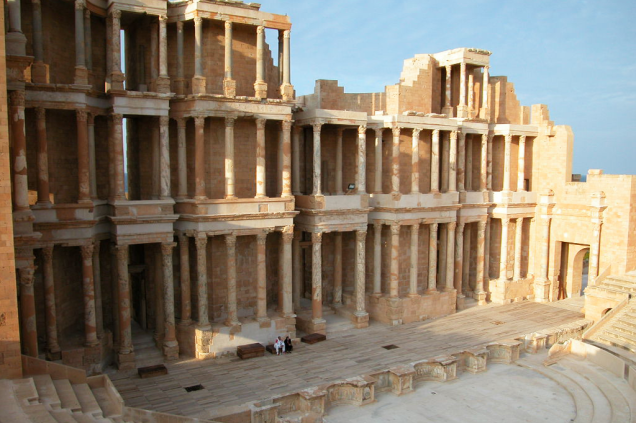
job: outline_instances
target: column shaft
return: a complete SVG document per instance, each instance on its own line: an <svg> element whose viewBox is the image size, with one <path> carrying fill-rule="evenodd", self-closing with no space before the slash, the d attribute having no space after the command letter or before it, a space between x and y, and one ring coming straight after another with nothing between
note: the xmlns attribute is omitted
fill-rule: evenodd
<svg viewBox="0 0 636 423"><path fill-rule="evenodd" d="M177 45L177 78L184 78L184 69L183 65L184 53L184 48L183 25L183 21L177 21L176 25L177 31L177 39L176 37Z"/></svg>
<svg viewBox="0 0 636 423"><path fill-rule="evenodd" d="M419 187L419 138L421 130L416 128L417 129L413 129L412 136L412 156L411 160L412 164L411 179L411 194L417 194L420 192Z"/></svg>
<svg viewBox="0 0 636 423"><path fill-rule="evenodd" d="M437 291L437 263L438 259L437 254L438 223L432 223L429 227L429 256L428 291L429 293Z"/></svg>
<svg viewBox="0 0 636 423"><path fill-rule="evenodd" d="M202 43L203 39L203 19L199 16L194 17L195 37L195 50L194 54L195 62L194 73L195 71L195 77L203 77L203 47Z"/></svg>
<svg viewBox="0 0 636 423"><path fill-rule="evenodd" d="M549 240L551 217L544 217L541 222L542 226L541 244L540 255L540 273L539 278L541 281L548 282L549 258Z"/></svg>
<svg viewBox="0 0 636 423"><path fill-rule="evenodd" d="M380 194L383 192L382 181L382 164L383 160L382 153L382 138L383 128L375 128L375 171L374 188L374 192Z"/></svg>
<svg viewBox="0 0 636 423"><path fill-rule="evenodd" d="M55 295L55 289L52 257L54 248L52 245L46 247L42 250L43 254L43 271L44 287L45 305L47 349L50 355L57 355L60 351L60 347L58 341L56 304Z"/></svg>
<svg viewBox="0 0 636 423"><path fill-rule="evenodd" d="M333 303L334 305L338 306L342 304L342 232L334 232L334 264Z"/></svg>
<svg viewBox="0 0 636 423"><path fill-rule="evenodd" d="M236 235L232 234L228 234L225 237L227 252L226 262L227 260L227 319L225 323L228 326L234 326L239 324L237 310L236 276Z"/></svg>
<svg viewBox="0 0 636 423"><path fill-rule="evenodd" d="M260 99L267 97L267 84L265 81L265 62L264 58L265 54L265 35L263 26L257 26L257 31L256 63L256 80L254 84L255 96Z"/></svg>
<svg viewBox="0 0 636 423"><path fill-rule="evenodd" d="M357 154L357 164L356 168L357 172L357 194L366 194L366 129L367 129L366 125L362 125L358 127Z"/></svg>
<svg viewBox="0 0 636 423"><path fill-rule="evenodd" d="M195 126L195 161L194 165L195 169L195 199L200 200L206 200L205 166L204 130L205 117L198 116L194 118Z"/></svg>
<svg viewBox="0 0 636 423"><path fill-rule="evenodd" d="M382 224L377 222L373 224L374 228L374 262L373 285L373 294L378 295L382 295L381 282L381 250L382 252L381 244Z"/></svg>
<svg viewBox="0 0 636 423"><path fill-rule="evenodd" d="M521 269L522 249L523 227L523 218L517 218L515 228L515 250L514 273L514 280L521 280Z"/></svg>
<svg viewBox="0 0 636 423"><path fill-rule="evenodd" d="M449 192L457 192L457 136L457 131L453 131L450 133L449 152Z"/></svg>
<svg viewBox="0 0 636 423"><path fill-rule="evenodd" d="M313 185L312 195L322 195L321 188L321 143L320 139L321 135L321 128L322 124L318 123L312 124L313 128Z"/></svg>
<svg viewBox="0 0 636 423"><path fill-rule="evenodd" d="M473 176L474 172L473 171L474 167L473 152L473 134L470 134L466 139L466 191L474 191L473 180Z"/></svg>
<svg viewBox="0 0 636 423"><path fill-rule="evenodd" d="M466 176L465 171L466 173L466 134L461 131L458 132L457 159L457 185L459 192L465 192L466 190L465 184Z"/></svg>
<svg viewBox="0 0 636 423"><path fill-rule="evenodd" d="M178 128L177 139L177 152L178 182L177 197L184 200L187 196L187 158L186 135L186 118L179 118L177 121Z"/></svg>
<svg viewBox="0 0 636 423"><path fill-rule="evenodd" d="M34 62L43 62L44 58L43 49L42 17L41 8L41 2L37 0L32 2L33 17L32 24L33 48ZM9 1L10 4L15 1Z"/></svg>
<svg viewBox="0 0 636 423"><path fill-rule="evenodd" d="M89 181L90 195L91 199L98 199L97 186L97 166L95 144L95 136L94 115L89 114L87 123L88 133L88 145L89 167Z"/></svg>
<svg viewBox="0 0 636 423"><path fill-rule="evenodd" d="M526 136L522 135L519 140L518 161L517 189L520 192L525 191L525 152Z"/></svg>
<svg viewBox="0 0 636 423"><path fill-rule="evenodd" d="M130 292L130 288L128 268L128 245L117 244L116 248L117 262L117 273L119 330L119 354L129 354L133 352L131 325Z"/></svg>
<svg viewBox="0 0 636 423"><path fill-rule="evenodd" d="M75 64L76 68L79 67L85 68L86 64L85 57L84 24L84 9L85 5L83 0L75 0L75 56L76 60ZM77 72L76 74L76 79L75 83L79 83L77 80Z"/></svg>
<svg viewBox="0 0 636 423"><path fill-rule="evenodd" d="M267 319L267 286L266 263L266 246L267 232L264 231L257 234L257 255L256 259L257 269L257 287L256 285L257 303L256 318L259 320Z"/></svg>
<svg viewBox="0 0 636 423"><path fill-rule="evenodd" d="M474 118L473 110L474 112L474 77L473 72L472 72L468 74L468 105L467 103L469 113L468 117L472 118L473 116Z"/></svg>
<svg viewBox="0 0 636 423"><path fill-rule="evenodd" d="M160 195L161 199L167 199L171 198L170 185L170 163L169 140L169 116L161 116L159 119L160 147Z"/></svg>
<svg viewBox="0 0 636 423"><path fill-rule="evenodd" d="M38 358L38 348L36 316L35 299L33 283L34 271L34 267L19 268L20 288L20 307L22 330L21 341L25 355Z"/></svg>
<svg viewBox="0 0 636 423"><path fill-rule="evenodd" d="M596 280L598 276L599 268L600 240L602 225L602 221L595 222L593 236L593 240L590 246L590 252L588 272L588 286L593 286L596 284Z"/></svg>
<svg viewBox="0 0 636 423"><path fill-rule="evenodd" d="M208 304L208 289L207 285L208 281L207 274L207 253L206 249L207 243L207 236L202 232L195 240L196 244L197 262L197 307L199 327L209 327Z"/></svg>
<svg viewBox="0 0 636 423"><path fill-rule="evenodd" d="M464 231L465 223L458 223L455 239L455 250L454 273L454 286L457 291L457 298L464 297L462 287L463 289L463 260L464 238Z"/></svg>
<svg viewBox="0 0 636 423"><path fill-rule="evenodd" d="M83 287L84 305L84 318L85 340L85 345L90 347L98 344L97 335L97 330L95 310L95 296L93 266L93 243L81 246L82 264Z"/></svg>
<svg viewBox="0 0 636 423"><path fill-rule="evenodd" d="M460 85L459 106L466 107L466 64L467 63L463 62L460 65ZM459 116L462 117L466 117L464 116Z"/></svg>
<svg viewBox="0 0 636 423"><path fill-rule="evenodd" d="M439 129L434 129L432 135L431 165L431 188L430 192L434 194L439 192L439 163L440 159L439 140Z"/></svg>
<svg viewBox="0 0 636 423"><path fill-rule="evenodd" d="M400 128L395 126L392 130L393 137L392 148L392 166L391 181L392 193L396 194L400 192Z"/></svg>
<svg viewBox="0 0 636 423"><path fill-rule="evenodd" d="M446 65L445 70L446 70L445 87L445 99L443 111L444 114L447 114L448 117L452 117L451 94L452 69L451 65Z"/></svg>
<svg viewBox="0 0 636 423"><path fill-rule="evenodd" d="M282 190L281 197L292 197L292 187L291 144L291 136L292 120L283 120L281 124L282 134Z"/></svg>
<svg viewBox="0 0 636 423"><path fill-rule="evenodd" d="M481 149L480 180L480 191L488 191L488 134L482 134L481 139Z"/></svg>
<svg viewBox="0 0 636 423"><path fill-rule="evenodd" d="M481 118L489 120L488 103L489 78L489 66L485 66L484 68L482 86L482 101Z"/></svg>
<svg viewBox="0 0 636 423"><path fill-rule="evenodd" d="M454 289L454 284L455 252L454 254L455 238L456 222L448 222L447 225L447 245L446 254L447 252L446 261L446 285L445 290L450 291Z"/></svg>
<svg viewBox="0 0 636 423"><path fill-rule="evenodd" d="M295 310L298 315L301 309L301 291L303 288L303 275L301 265L301 258L302 248L300 245L300 240L302 236L302 231L296 231L294 235L292 256L293 274L293 291L292 289L294 311Z"/></svg>
<svg viewBox="0 0 636 423"><path fill-rule="evenodd" d="M493 133L491 132L488 133L487 148L487 190L492 191L492 153Z"/></svg>
<svg viewBox="0 0 636 423"><path fill-rule="evenodd" d="M322 233L312 233L312 321L317 321L322 320L322 254L321 249Z"/></svg>
<svg viewBox="0 0 636 423"><path fill-rule="evenodd" d="M189 238L184 234L179 234L180 271L181 304L181 321L184 323L189 323L191 319L191 290L189 250Z"/></svg>
<svg viewBox="0 0 636 423"><path fill-rule="evenodd" d="M42 108L36 108L35 111L36 117L37 139L37 152L38 188L38 198L37 202L41 204L50 204L49 189L48 153L48 145L46 129L46 110Z"/></svg>
<svg viewBox="0 0 636 423"><path fill-rule="evenodd" d="M101 339L103 335L103 315L101 283L100 249L101 244L99 240L96 240L93 245L93 255L92 259L93 265L93 277L95 296L95 301L97 333L97 337Z"/></svg>
<svg viewBox="0 0 636 423"><path fill-rule="evenodd" d="M512 135L508 134L509 135L505 135L504 148L504 174L503 187L503 191L510 191L511 171L511 149Z"/></svg>
<svg viewBox="0 0 636 423"><path fill-rule="evenodd" d="M292 225L284 227L282 234L282 286L283 296L282 311L283 317L294 317L293 311L292 296L293 289L292 284L292 250L293 230L293 226Z"/></svg>
<svg viewBox="0 0 636 423"><path fill-rule="evenodd" d="M10 114L9 118L12 137L13 147L14 203L14 207L15 211L29 210L26 147L25 128L25 91L13 91L9 93L10 103Z"/></svg>
<svg viewBox="0 0 636 423"><path fill-rule="evenodd" d="M462 268L462 291L467 294L470 294L472 291L470 284L471 243L472 239L471 235L472 231L471 229L473 225L470 223L466 223L465 227L465 231L463 247L464 247L463 252L462 259L463 263Z"/></svg>
<svg viewBox="0 0 636 423"><path fill-rule="evenodd" d="M225 199L236 199L235 190L235 179L234 156L234 130L235 118L226 117L225 120Z"/></svg>
<svg viewBox="0 0 636 423"><path fill-rule="evenodd" d="M510 218L504 218L500 220L502 225L501 240L500 265L500 280L507 280L508 278L507 274L508 254L508 233Z"/></svg>
<svg viewBox="0 0 636 423"><path fill-rule="evenodd" d="M356 260L354 273L355 287L355 305L356 309L355 313L357 316L366 315L365 306L365 265L366 247L365 243L366 237L366 231L356 231Z"/></svg>
<svg viewBox="0 0 636 423"><path fill-rule="evenodd" d="M484 276L485 244L486 221L479 221L478 226L477 249L477 269L475 293L474 294L476 299L478 299L480 304L485 304Z"/></svg>
<svg viewBox="0 0 636 423"><path fill-rule="evenodd" d="M123 130L122 125L123 116L120 114L112 114L112 150L114 159L113 160L112 167L113 173L112 178L114 190L111 194L115 200L121 201L125 201L124 174Z"/></svg>
<svg viewBox="0 0 636 423"><path fill-rule="evenodd" d="M111 58L110 62L111 62L110 76L111 88L116 89L124 89L124 80L121 69L121 37L120 32L121 28L120 24L121 10L113 9L110 14L111 20L110 26L111 32L111 41L110 46L111 50L109 55Z"/></svg>
<svg viewBox="0 0 636 423"><path fill-rule="evenodd" d="M256 121L256 198L264 198L266 193L266 157L265 130L266 120L259 117Z"/></svg>
<svg viewBox="0 0 636 423"><path fill-rule="evenodd" d="M389 296L395 298L399 297L399 245L400 225L395 223L390 225L391 231L391 254L389 284Z"/></svg>
<svg viewBox="0 0 636 423"><path fill-rule="evenodd" d="M161 243L162 259L163 283L164 322L164 354L170 358L178 358L178 349L175 355L175 352L166 353L166 347L171 348L177 346L175 326L174 295L173 266L172 253L175 243Z"/></svg>
<svg viewBox="0 0 636 423"><path fill-rule="evenodd" d="M168 77L168 61L167 20L167 15L161 15L158 17L159 23L159 77Z"/></svg>
<svg viewBox="0 0 636 423"><path fill-rule="evenodd" d="M285 30L283 34L283 84L287 85L291 85L290 74L291 67L290 64L290 30Z"/></svg>
<svg viewBox="0 0 636 423"><path fill-rule="evenodd" d="M89 9L85 9L84 14L84 30L85 52L85 62L87 70L92 70L92 40L91 17L91 13Z"/></svg>
<svg viewBox="0 0 636 423"><path fill-rule="evenodd" d="M302 127L294 126L292 130L292 191L293 195L301 195L300 188L300 136L302 131Z"/></svg>
<svg viewBox="0 0 636 423"><path fill-rule="evenodd" d="M409 295L416 296L418 293L417 285L418 279L418 263L419 227L419 223L411 226L410 251L410 278Z"/></svg>

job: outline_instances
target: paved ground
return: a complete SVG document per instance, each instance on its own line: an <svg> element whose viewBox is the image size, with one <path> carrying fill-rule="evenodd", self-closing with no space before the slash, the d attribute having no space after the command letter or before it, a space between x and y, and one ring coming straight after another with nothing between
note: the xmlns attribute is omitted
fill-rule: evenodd
<svg viewBox="0 0 636 423"><path fill-rule="evenodd" d="M579 311L583 304L582 298L563 302L542 304L531 302L516 303L502 306L491 305L473 308L439 319L393 327L376 323L363 330L350 330L336 334L324 342L312 345L301 344L290 354L282 356L267 355L263 357L244 361L237 359L223 359L202 361L190 360L167 364L169 375L147 379L139 379L137 375L113 374L111 378L128 406L188 416L203 415L206 410L230 407L321 384L378 370L472 347L492 341L516 337L536 331L568 323L584 317ZM201 383L205 389L188 393L183 388ZM398 349L386 350L381 347L390 344L398 345Z"/></svg>

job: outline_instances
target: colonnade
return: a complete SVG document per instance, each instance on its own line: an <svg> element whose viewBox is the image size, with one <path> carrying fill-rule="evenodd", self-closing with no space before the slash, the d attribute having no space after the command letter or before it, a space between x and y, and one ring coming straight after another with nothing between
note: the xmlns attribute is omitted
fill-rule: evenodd
<svg viewBox="0 0 636 423"><path fill-rule="evenodd" d="M457 117L462 118L468 117L473 114L474 96L474 77L471 72L467 77L467 62L460 62L460 73L459 102L457 106ZM451 104L452 94L452 65L448 64L444 67L446 75L445 79L444 102L442 113L453 118L453 108ZM481 118L486 118L488 115L488 95L489 73L489 65L483 66L482 97L482 101L480 110ZM467 91L468 93L468 102L467 99Z"/></svg>

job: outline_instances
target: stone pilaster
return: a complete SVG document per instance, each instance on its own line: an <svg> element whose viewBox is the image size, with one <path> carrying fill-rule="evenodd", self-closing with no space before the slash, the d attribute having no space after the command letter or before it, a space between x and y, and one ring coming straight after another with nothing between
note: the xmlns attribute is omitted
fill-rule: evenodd
<svg viewBox="0 0 636 423"><path fill-rule="evenodd" d="M466 191L473 191L475 187L473 183L474 181L473 175L474 175L473 168L474 170L473 149L474 138L473 134L469 134L465 141L466 145Z"/></svg>
<svg viewBox="0 0 636 423"><path fill-rule="evenodd" d="M518 162L517 187L517 191L521 192L525 191L525 152L526 136L522 134L519 139Z"/></svg>
<svg viewBox="0 0 636 423"><path fill-rule="evenodd" d="M38 357L38 348L36 316L35 299L33 282L34 280L34 266L24 267L19 269L20 295L20 309L22 329L21 340L24 354L32 357Z"/></svg>
<svg viewBox="0 0 636 423"><path fill-rule="evenodd" d="M440 193L439 186L439 176L440 154L440 147L439 140L440 132L438 129L434 129L432 135L431 165L431 186L430 193L435 194Z"/></svg>
<svg viewBox="0 0 636 423"><path fill-rule="evenodd" d="M226 20L224 24L225 32L225 45L224 78L223 82L224 94L227 97L234 97L236 94L236 82L233 78L233 54L232 50L233 46L232 21Z"/></svg>
<svg viewBox="0 0 636 423"><path fill-rule="evenodd" d="M342 232L334 232L334 259L333 264L334 268L333 295L333 306L337 307L342 305Z"/></svg>
<svg viewBox="0 0 636 423"><path fill-rule="evenodd" d="M199 236L195 238L197 259L197 303L198 327L204 329L209 328L208 303L208 289L207 284L208 280L207 269L207 255L206 251L207 241L207 237L205 233L199 233Z"/></svg>
<svg viewBox="0 0 636 423"><path fill-rule="evenodd" d="M392 128L392 132L393 138L392 142L391 171L391 192L395 195L400 193L400 129L402 128L396 126Z"/></svg>
<svg viewBox="0 0 636 423"><path fill-rule="evenodd" d="M382 135L384 128L375 128L375 164L374 187L374 193L380 194L383 192L382 183Z"/></svg>
<svg viewBox="0 0 636 423"><path fill-rule="evenodd" d="M366 129L367 129L366 125L362 125L358 127L357 154L357 164L356 168L357 186L357 194L366 194Z"/></svg>
<svg viewBox="0 0 636 423"><path fill-rule="evenodd" d="M437 291L437 249L438 227L438 223L432 223L429 227L429 263L428 286L427 293L433 293Z"/></svg>
<svg viewBox="0 0 636 423"><path fill-rule="evenodd" d="M312 195L317 196L322 195L321 186L321 129L322 123L312 123L313 131L313 172L312 176L313 184Z"/></svg>
<svg viewBox="0 0 636 423"><path fill-rule="evenodd" d="M189 237L182 233L179 236L180 271L181 304L181 323L188 324L191 320L191 289L189 251Z"/></svg>
<svg viewBox="0 0 636 423"><path fill-rule="evenodd" d="M417 296L418 294L417 284L418 280L418 256L419 222L411 226L410 249L410 275L409 296Z"/></svg>
<svg viewBox="0 0 636 423"><path fill-rule="evenodd" d="M85 345L91 347L98 344L95 305L95 293L93 267L93 243L81 245L82 265L82 278L84 305L84 318L85 340Z"/></svg>
<svg viewBox="0 0 636 423"><path fill-rule="evenodd" d="M523 218L517 218L515 228L515 248L514 271L514 280L521 280L521 268L522 252L523 230Z"/></svg>
<svg viewBox="0 0 636 423"><path fill-rule="evenodd" d="M374 228L374 258L373 281L373 294L378 296L382 294L381 283L381 257L382 245L381 241L382 235L382 223L376 222L373 224Z"/></svg>
<svg viewBox="0 0 636 423"><path fill-rule="evenodd" d="M160 116L159 121L160 147L160 198L164 200L171 198L170 181L170 163L169 140L169 116Z"/></svg>
<svg viewBox="0 0 636 423"><path fill-rule="evenodd" d="M164 305L164 329L163 352L165 357L169 360L178 359L179 355L179 350L178 343L176 339L175 322L174 297L173 268L172 252L177 243L161 243L162 260Z"/></svg>
<svg viewBox="0 0 636 423"><path fill-rule="evenodd" d="M400 251L399 243L400 225L397 223L392 223L390 227L391 231L391 248L389 286L389 294L391 298L399 298L399 249Z"/></svg>
<svg viewBox="0 0 636 423"><path fill-rule="evenodd" d="M448 222L447 225L447 237L446 260L446 285L444 290L448 292L454 290L454 266L455 262L454 257L455 233L457 222Z"/></svg>
<svg viewBox="0 0 636 423"><path fill-rule="evenodd" d="M206 194L205 171L205 163L204 132L205 117L199 116L194 118L195 126L195 161L194 165L195 169L195 200L203 200L207 199Z"/></svg>
<svg viewBox="0 0 636 423"><path fill-rule="evenodd" d="M206 79L203 73L203 18L198 15L194 17L195 37L195 46L194 59L195 57L194 75L192 79L192 94L206 94Z"/></svg>
<svg viewBox="0 0 636 423"><path fill-rule="evenodd" d="M257 26L257 38L256 61L256 80L254 84L255 96L259 99L267 98L267 84L265 81L265 62L264 58L265 46L265 28L262 26Z"/></svg>
<svg viewBox="0 0 636 423"><path fill-rule="evenodd" d="M365 242L366 238L366 231L356 231L356 246L355 250L356 258L354 273L355 289L355 310L354 315L355 319L354 323L357 328L363 328L368 326L369 317L365 305L365 266L366 246Z"/></svg>
<svg viewBox="0 0 636 423"><path fill-rule="evenodd" d="M45 305L46 327L46 332L47 358L51 360L56 360L61 358L60 347L58 342L57 321L54 275L53 270L53 263L52 259L54 246L50 245L42 249L43 257L43 269L44 289Z"/></svg>
<svg viewBox="0 0 636 423"><path fill-rule="evenodd" d="M412 132L412 148L411 161L412 165L411 174L411 194L417 194L420 192L419 187L419 138L421 130L415 127Z"/></svg>
<svg viewBox="0 0 636 423"><path fill-rule="evenodd" d="M227 234L225 238L227 255L226 259L227 271L227 318L225 324L228 326L235 326L239 325L237 310L236 275L236 235L232 234Z"/></svg>
<svg viewBox="0 0 636 423"><path fill-rule="evenodd" d="M282 188L281 197L288 198L292 196L292 191L291 158L291 136L292 120L284 120L281 122L282 138Z"/></svg>

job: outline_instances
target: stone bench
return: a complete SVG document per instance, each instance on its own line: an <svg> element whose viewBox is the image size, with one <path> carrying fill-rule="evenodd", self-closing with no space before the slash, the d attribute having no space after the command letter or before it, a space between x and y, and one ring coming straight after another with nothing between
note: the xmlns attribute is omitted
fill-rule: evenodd
<svg viewBox="0 0 636 423"><path fill-rule="evenodd" d="M241 345L237 347L237 356L242 359L247 359L257 357L261 357L264 355L265 347L259 343L254 343L252 344Z"/></svg>
<svg viewBox="0 0 636 423"><path fill-rule="evenodd" d="M326 340L326 335L325 335L318 333L314 333L312 334L306 335L301 338L301 342L303 342L309 344L314 344Z"/></svg>

